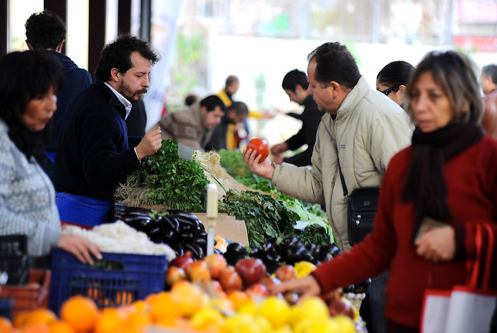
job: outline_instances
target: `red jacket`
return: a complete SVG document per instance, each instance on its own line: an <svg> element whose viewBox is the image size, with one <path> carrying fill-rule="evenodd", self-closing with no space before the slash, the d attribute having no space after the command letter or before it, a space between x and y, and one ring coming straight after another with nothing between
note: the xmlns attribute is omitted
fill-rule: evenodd
<svg viewBox="0 0 497 333"><path fill-rule="evenodd" d="M313 274L325 292L362 281L389 269L390 273L386 291L388 298L386 306L386 318L406 326L419 327L424 290L428 288L447 289L466 282L466 259L475 259L475 224L479 222L488 222L496 235L497 228L497 141L485 136L482 140L462 153L445 163L444 168L447 187L447 203L453 219L447 222L455 226L459 258L448 263L436 264L421 258L414 253L416 249L411 240L415 214L413 202L402 204L401 195L411 160L411 147L406 148L392 158L384 177L381 188L378 209L372 234L350 251L317 268Z"/></svg>

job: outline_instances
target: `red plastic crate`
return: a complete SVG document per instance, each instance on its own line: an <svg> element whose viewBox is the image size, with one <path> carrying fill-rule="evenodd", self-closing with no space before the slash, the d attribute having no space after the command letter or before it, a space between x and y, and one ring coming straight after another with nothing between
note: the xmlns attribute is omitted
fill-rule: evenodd
<svg viewBox="0 0 497 333"><path fill-rule="evenodd" d="M29 275L29 280L30 284L26 286L14 286L6 285L1 287L0 294L0 299L8 299L10 298L14 300L14 307L12 317L15 318L20 313L24 311L30 311L40 307L47 308L48 304L51 275L51 271L37 270L30 270Z"/></svg>

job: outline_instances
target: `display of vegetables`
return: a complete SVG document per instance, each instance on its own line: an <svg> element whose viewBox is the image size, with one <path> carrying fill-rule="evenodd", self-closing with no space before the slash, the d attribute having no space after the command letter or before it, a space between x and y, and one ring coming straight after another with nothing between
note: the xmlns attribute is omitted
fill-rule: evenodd
<svg viewBox="0 0 497 333"><path fill-rule="evenodd" d="M257 192L231 190L227 192L223 201L219 203L219 210L245 222L249 240L250 246L258 246L264 242L267 238L279 237L294 234L294 229L297 219L297 214L287 208L280 202L269 195L264 195Z"/></svg>
<svg viewBox="0 0 497 333"><path fill-rule="evenodd" d="M127 182L116 189L116 198L117 202L121 201L130 205L136 206L167 205L169 209L178 209L193 212L205 212L206 198L206 186L209 182L201 165L197 162L184 159L178 156L178 144L176 141L164 140L160 149L153 155L145 158L142 162L142 167L137 169L128 177Z"/></svg>
<svg viewBox="0 0 497 333"><path fill-rule="evenodd" d="M124 221L125 223L139 231L144 232L152 242L159 244L167 244L174 250L177 256L181 256L187 251L191 252L193 258L198 259L203 258L206 252L207 246L207 233L203 225L195 215L181 210L169 210L159 213L147 209L132 207L125 207L116 214L116 219Z"/></svg>
<svg viewBox="0 0 497 333"><path fill-rule="evenodd" d="M221 157L220 161L221 165L232 177L241 176L248 176L253 174L248 166L244 160L241 152L233 150L229 151L223 149L218 151L218 153Z"/></svg>

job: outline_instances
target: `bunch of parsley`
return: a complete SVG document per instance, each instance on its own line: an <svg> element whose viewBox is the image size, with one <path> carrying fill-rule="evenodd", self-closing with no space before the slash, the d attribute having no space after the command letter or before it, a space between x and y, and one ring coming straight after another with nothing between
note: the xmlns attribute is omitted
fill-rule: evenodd
<svg viewBox="0 0 497 333"><path fill-rule="evenodd" d="M232 189L227 192L223 201L219 203L220 212L224 212L239 219L245 221L248 234L249 242L251 246L259 246L268 239L278 237L285 237L293 235L295 231L294 227L298 218L298 215L284 206L281 202L268 195L264 195L257 192L249 191L240 192Z"/></svg>
<svg viewBox="0 0 497 333"><path fill-rule="evenodd" d="M195 161L186 160L178 157L178 144L176 141L164 140L161 147L155 154L144 159L142 163L142 167L138 169L130 176L137 185L146 186L149 190L146 195L146 202L150 205L166 205L171 209L179 209L191 212L206 212L206 187L209 182L200 164Z"/></svg>

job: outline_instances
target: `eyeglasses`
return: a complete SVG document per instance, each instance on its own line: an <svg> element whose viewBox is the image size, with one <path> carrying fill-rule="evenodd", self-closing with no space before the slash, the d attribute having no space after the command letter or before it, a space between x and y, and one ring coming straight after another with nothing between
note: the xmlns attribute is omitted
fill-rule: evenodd
<svg viewBox="0 0 497 333"><path fill-rule="evenodd" d="M380 92L387 96L393 91L397 90L399 86L395 85L396 86L393 86Z"/></svg>

